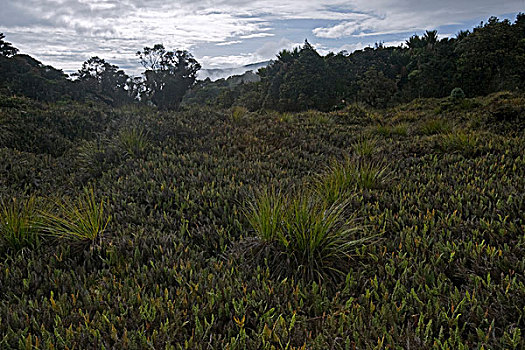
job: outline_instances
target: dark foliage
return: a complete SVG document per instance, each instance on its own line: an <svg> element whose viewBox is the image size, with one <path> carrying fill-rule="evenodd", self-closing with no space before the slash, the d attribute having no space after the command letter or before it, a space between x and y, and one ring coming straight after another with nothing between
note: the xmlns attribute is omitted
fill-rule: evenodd
<svg viewBox="0 0 525 350"><path fill-rule="evenodd" d="M160 112L154 108L134 106L114 109L104 105L73 104L68 107L21 98L1 97L0 119L0 136L9 135L0 148L0 200L7 204L15 198L35 198L40 201L66 203L77 198L88 184L97 199L106 198L111 222L98 243L82 246L42 236L39 243L20 250L0 249L0 348L198 348L267 349L289 346L324 349L366 348L395 346L415 348L524 348L524 269L524 130L523 115L500 111L523 109L525 98L522 94L506 93L451 104L449 100L420 100L381 112L352 108L329 113L248 113L236 118L231 111L206 108L177 112ZM262 188L290 189L319 178L313 174L324 174L330 159L340 164L349 153L371 164L388 164L390 181L382 186L370 186L351 176L339 193L347 195L347 210L363 220L358 224L373 232L384 232L381 241L355 249L348 264L342 259L335 265L346 274L331 288L301 279L276 277L272 269L281 255L271 244L259 246L269 258L252 265L228 251L256 236L243 212L253 193ZM39 133L57 141L45 147ZM436 127L436 120L446 121L450 127ZM379 134L379 125L392 131ZM294 252L281 257L300 258ZM363 142L374 133L374 142ZM403 124L406 132L395 131Z"/></svg>

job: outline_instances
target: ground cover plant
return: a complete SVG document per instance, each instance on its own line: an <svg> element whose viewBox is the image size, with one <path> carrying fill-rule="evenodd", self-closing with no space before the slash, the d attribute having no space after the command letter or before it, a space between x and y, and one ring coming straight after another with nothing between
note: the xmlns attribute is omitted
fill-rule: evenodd
<svg viewBox="0 0 525 350"><path fill-rule="evenodd" d="M421 99L383 111L355 107L329 112L281 113L205 107L171 112L144 106L109 107L95 102L63 104L43 103L20 97L2 96L0 110L0 331L0 348L85 349L120 348L139 349L301 349L521 349L525 347L525 168L524 95L508 92L453 102L449 99ZM95 243L79 244L63 236L75 235L83 220L93 223ZM245 247L269 248L255 263ZM45 212L38 236L27 222ZM373 241L359 243L359 239L379 234Z"/></svg>

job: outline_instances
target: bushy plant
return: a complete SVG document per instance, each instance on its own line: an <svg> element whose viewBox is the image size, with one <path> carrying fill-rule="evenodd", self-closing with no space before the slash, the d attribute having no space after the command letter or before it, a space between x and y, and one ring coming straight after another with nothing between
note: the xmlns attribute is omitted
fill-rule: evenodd
<svg viewBox="0 0 525 350"><path fill-rule="evenodd" d="M21 199L13 198L10 200L4 200L0 201L0 242L5 244L10 248L16 250L36 245L39 241L39 235L40 217L37 210L35 197L30 197L27 199Z"/></svg>
<svg viewBox="0 0 525 350"><path fill-rule="evenodd" d="M146 148L148 144L148 139L146 131L142 128L138 127L133 127L131 128L127 128L121 131L118 136L118 140L126 153L133 156L137 156L141 154Z"/></svg>
<svg viewBox="0 0 525 350"><path fill-rule="evenodd" d="M309 281L332 283L339 281L350 268L350 256L355 248L369 241L372 237L357 238L358 234L364 232L364 227L357 225L355 220L349 219L346 212L346 206L344 202L335 203L330 205L309 193L288 197L278 192L269 193L264 191L250 206L246 215L256 236L255 240L248 241L246 252L248 260L260 262L266 261L274 274L279 277L290 276Z"/></svg>
<svg viewBox="0 0 525 350"><path fill-rule="evenodd" d="M366 157L370 156L376 152L377 150L377 139L373 138L371 138L361 137L352 144L352 147L356 155L360 156L361 157Z"/></svg>
<svg viewBox="0 0 525 350"><path fill-rule="evenodd" d="M457 87L453 89L450 94L450 99L454 102L458 102L464 99L465 98L465 94L463 90L461 88Z"/></svg>
<svg viewBox="0 0 525 350"><path fill-rule="evenodd" d="M432 120L428 120L422 124L420 130L423 135L431 135L445 133L450 131L451 127L449 123L443 119L430 119Z"/></svg>
<svg viewBox="0 0 525 350"><path fill-rule="evenodd" d="M105 232L112 217L108 214L107 203L105 200L98 201L95 197L93 188L84 189L84 193L78 197L77 201L73 201L64 203L57 203L57 209L55 212L51 211L46 211L42 212L43 222L42 229L46 234L56 238L65 239L75 242L86 243L93 242Z"/></svg>

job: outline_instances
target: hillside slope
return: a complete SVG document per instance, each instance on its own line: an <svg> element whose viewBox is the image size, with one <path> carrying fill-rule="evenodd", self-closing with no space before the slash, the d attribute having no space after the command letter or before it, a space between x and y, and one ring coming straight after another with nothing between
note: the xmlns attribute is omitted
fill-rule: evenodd
<svg viewBox="0 0 525 350"><path fill-rule="evenodd" d="M92 188L96 199L105 201L111 219L105 232L92 241L82 242L38 233L38 239L21 246L10 245L4 229L0 243L0 348L119 348L258 349L299 348L318 349L411 348L416 349L525 348L525 306L525 117L525 95L501 93L486 97L452 102L448 100L420 100L388 110L367 110L354 106L333 113L307 112L297 114L206 108L164 113L147 107L112 108L95 104L46 104L15 97L0 97L0 216L15 196L19 202L33 195L36 217L43 211L60 212L60 203L75 202L85 188ZM317 283L291 275L276 276L271 260L255 262L242 252L256 234L245 215L255 194L272 187L292 196L328 195L308 190L320 181L327 184L337 168L356 165L360 169L376 169L382 173L365 181L363 171L336 195L347 204L345 211L375 240L359 246L344 263L347 271L340 281Z"/></svg>

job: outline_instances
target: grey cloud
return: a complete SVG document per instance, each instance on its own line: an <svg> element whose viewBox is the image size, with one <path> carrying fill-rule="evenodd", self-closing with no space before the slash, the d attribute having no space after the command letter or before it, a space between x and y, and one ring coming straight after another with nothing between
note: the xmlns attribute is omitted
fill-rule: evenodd
<svg viewBox="0 0 525 350"><path fill-rule="evenodd" d="M83 61L93 55L99 55L118 64L137 72L139 68L134 53L142 47L161 42L169 47L190 49L195 46L224 47L226 43L238 43L233 46L237 49L246 41L263 40L263 36L276 35L274 40L261 41L261 46L243 54L232 52L230 56L221 58L225 63L229 59L245 63L252 59L271 58L280 50L295 45L290 39L277 39L286 35L278 32L274 26L275 20L305 19L310 20L330 20L330 24L320 25L312 31L317 37L330 39L346 37L358 37L376 33L394 33L435 27L442 24L458 23L478 17L485 17L493 14L518 12L525 8L523 0L506 0L501 2L492 0L418 0L389 1L385 0L320 0L316 1L294 0L175 0L0 0L0 32L5 32L11 42L24 51L49 64L56 64L69 71L78 69ZM205 56L214 56L210 47L201 57L211 63L217 62Z"/></svg>

